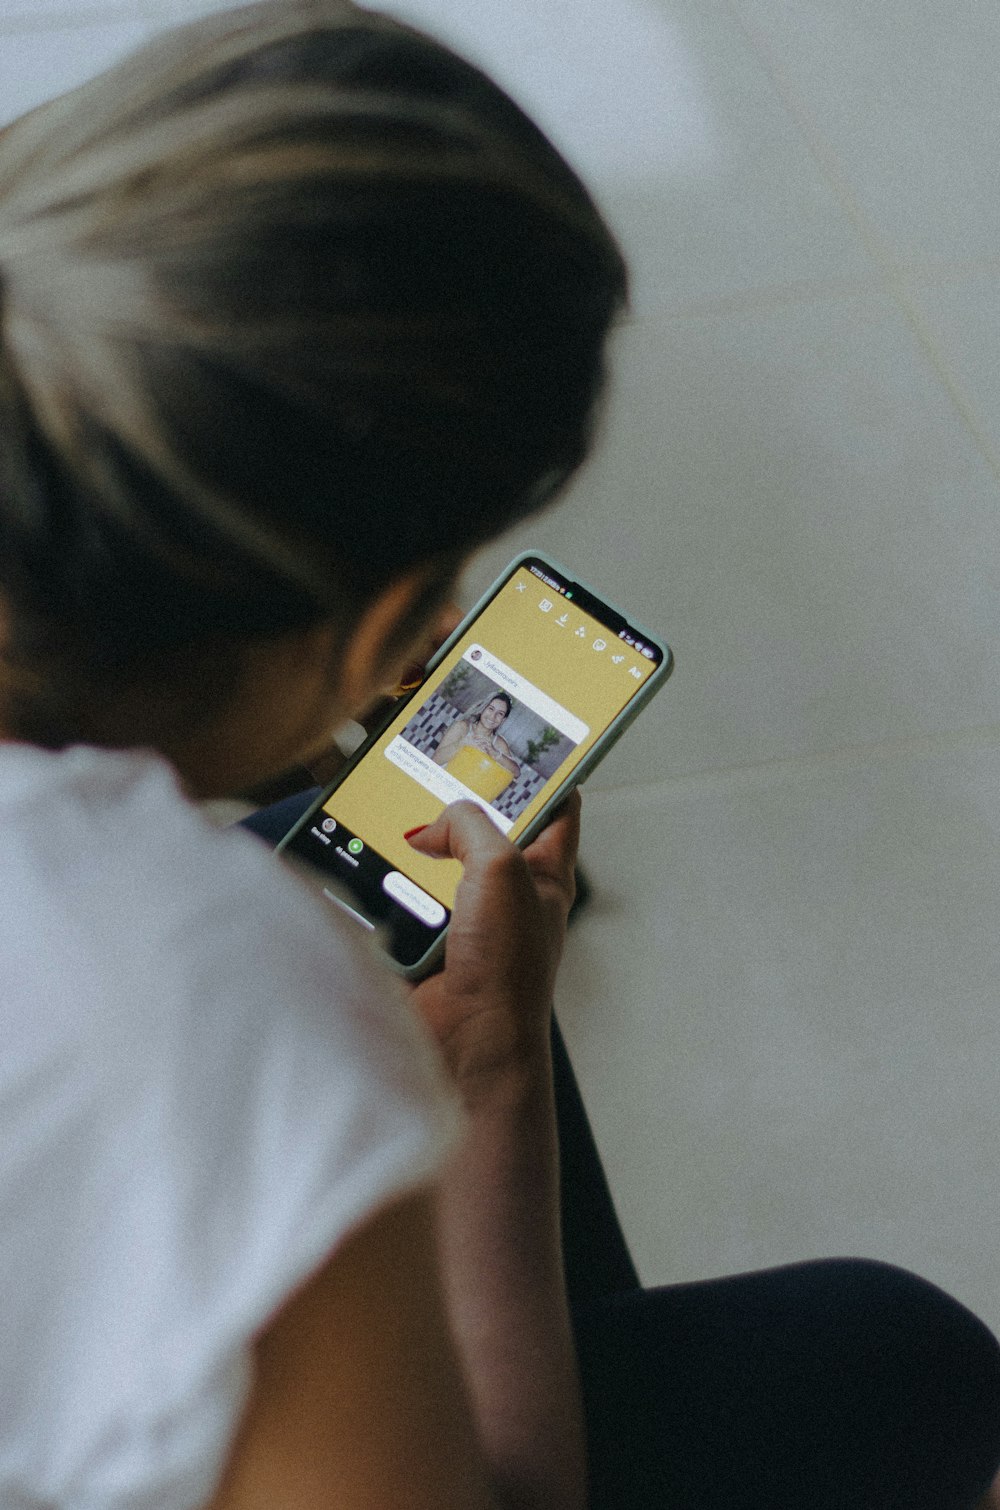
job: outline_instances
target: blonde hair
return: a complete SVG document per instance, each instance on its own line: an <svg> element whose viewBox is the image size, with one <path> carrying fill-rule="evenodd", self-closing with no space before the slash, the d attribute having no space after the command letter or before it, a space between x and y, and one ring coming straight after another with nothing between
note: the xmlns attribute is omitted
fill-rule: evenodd
<svg viewBox="0 0 1000 1510"><path fill-rule="evenodd" d="M626 296L623 259L584 187L535 126L486 76L414 30L340 0L266 0L173 30L82 87L30 113L0 138L0 588L13 623L7 657L43 668L50 706L31 735L53 743L73 734L100 685L143 674L153 657L227 637L234 641L352 615L397 574L424 563L445 577L460 557L548 499L584 458L602 385L604 335ZM60 698L67 735L51 726Z"/></svg>

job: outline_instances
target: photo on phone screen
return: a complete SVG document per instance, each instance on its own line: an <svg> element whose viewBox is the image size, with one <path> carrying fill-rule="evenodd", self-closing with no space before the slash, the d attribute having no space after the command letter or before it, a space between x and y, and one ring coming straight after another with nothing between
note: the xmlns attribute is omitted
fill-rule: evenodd
<svg viewBox="0 0 1000 1510"><path fill-rule="evenodd" d="M670 651L550 560L533 553L515 561L443 649L421 686L400 705L388 725L362 750L280 847L318 873L327 896L370 927L383 926L386 951L405 970L419 969L447 925L461 873L459 862L421 856L406 842L406 832L433 821L447 804L464 799L477 803L512 841L527 841L544 820L546 810L590 770L671 671Z"/></svg>

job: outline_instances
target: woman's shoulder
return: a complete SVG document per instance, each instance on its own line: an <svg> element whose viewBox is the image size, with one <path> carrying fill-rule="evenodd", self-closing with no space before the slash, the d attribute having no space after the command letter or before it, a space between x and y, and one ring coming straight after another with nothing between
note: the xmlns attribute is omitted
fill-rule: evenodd
<svg viewBox="0 0 1000 1510"><path fill-rule="evenodd" d="M266 1066L311 1061L329 1086L352 1096L363 1081L414 1107L428 1106L447 1098L438 1054L399 985L360 930L283 864L262 840L240 828L220 829L186 798L171 767L156 755L76 749L59 754L0 746L0 816L5 836L0 875L6 901L0 917L0 958L21 989L0 999L0 1027L57 1034L70 1031L82 1053L87 1045L126 1078L203 1077L207 1109L213 1075L266 1075ZM26 1011L25 995L34 995L45 1010Z"/></svg>
<svg viewBox="0 0 1000 1510"><path fill-rule="evenodd" d="M468 736L474 726L474 721L464 715L460 714L447 728L442 737L441 743L452 742L463 739Z"/></svg>
<svg viewBox="0 0 1000 1510"><path fill-rule="evenodd" d="M0 862L7 889L16 888L21 901L20 932L44 928L47 904L64 920L61 935L64 952L88 956L110 968L158 949L164 942L193 948L209 926L228 910L237 915L281 902L282 887L266 884L270 857L247 837L222 832L185 796L170 765L153 753L112 751L79 746L55 753L28 746L0 746L0 817L7 841ZM117 937L113 949L108 931L114 927Z"/></svg>
<svg viewBox="0 0 1000 1510"><path fill-rule="evenodd" d="M59 754L0 746L0 817L5 833L0 879L13 904L0 915L0 953L8 961L21 960L20 977L51 1001L55 981L74 1003L75 1034L114 1040L154 1039L170 1030L190 1042L192 1055L208 1036L216 1047L227 1029L249 1048L272 1032L289 1032L292 1017L331 1054L377 1058L379 1037L413 1039L415 1023L401 1005L395 983L340 914L313 895L259 839L241 830L220 830L184 795L170 766L154 755L76 749Z"/></svg>

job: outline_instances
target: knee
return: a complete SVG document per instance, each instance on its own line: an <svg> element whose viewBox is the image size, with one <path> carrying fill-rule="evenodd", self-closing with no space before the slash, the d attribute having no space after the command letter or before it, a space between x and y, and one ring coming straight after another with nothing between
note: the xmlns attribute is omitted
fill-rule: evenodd
<svg viewBox="0 0 1000 1510"><path fill-rule="evenodd" d="M1000 1466L1000 1344L982 1321L957 1300L924 1278L879 1261L848 1259L809 1265L829 1318L838 1317L842 1335L838 1354L855 1398L844 1406L855 1423L884 1420L889 1429L869 1437L882 1453L895 1447L899 1476L925 1488L935 1482L940 1506L971 1507L987 1488ZM925 1503L916 1493L912 1503Z"/></svg>
<svg viewBox="0 0 1000 1510"><path fill-rule="evenodd" d="M928 1357L938 1356L976 1368L982 1386L1000 1391L1000 1345L989 1329L971 1310L933 1283L909 1271L882 1261L852 1258L824 1260L801 1267L811 1272L814 1287L826 1296L829 1309L851 1318L853 1325L876 1336L885 1348L906 1356L914 1349Z"/></svg>
<svg viewBox="0 0 1000 1510"><path fill-rule="evenodd" d="M1000 1465L1000 1348L989 1331L969 1310L930 1282L886 1263L836 1258L615 1298L592 1316L581 1352L588 1421L601 1505L670 1503L729 1506L766 1504L772 1510L804 1506L826 1510L974 1510ZM622 1487L622 1476L639 1487L630 1499ZM754 1483L744 1482L748 1464L754 1464ZM620 1445L631 1442L625 1468Z"/></svg>

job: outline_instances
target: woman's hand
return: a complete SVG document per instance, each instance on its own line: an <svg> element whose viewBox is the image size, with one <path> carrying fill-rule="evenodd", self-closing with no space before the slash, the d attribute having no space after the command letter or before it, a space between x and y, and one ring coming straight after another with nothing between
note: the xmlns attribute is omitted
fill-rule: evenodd
<svg viewBox="0 0 1000 1510"><path fill-rule="evenodd" d="M415 988L415 1002L438 1041L458 1084L470 1099L535 1062L539 1049L547 1053L550 1016L556 973L564 943L567 916L575 894L574 870L579 838L581 802L574 791L542 833L524 851L517 850L476 803L462 802L448 806L437 820L409 841L422 854L457 859L464 865L448 934L444 969Z"/></svg>
<svg viewBox="0 0 1000 1510"><path fill-rule="evenodd" d="M523 852L516 849L479 806L466 801L452 806L410 841L421 853L458 859L463 866L441 972L415 987L415 1000L443 1050L468 1113L466 1136L446 1171L438 1198L440 1246L449 1318L466 1370L481 1436L489 1461L504 1464L508 1503L557 1510L581 1510L586 1500L584 1431L577 1365L566 1297L560 1232L559 1159L550 1042L551 999L573 893L580 814L580 796L574 792L540 836Z"/></svg>

